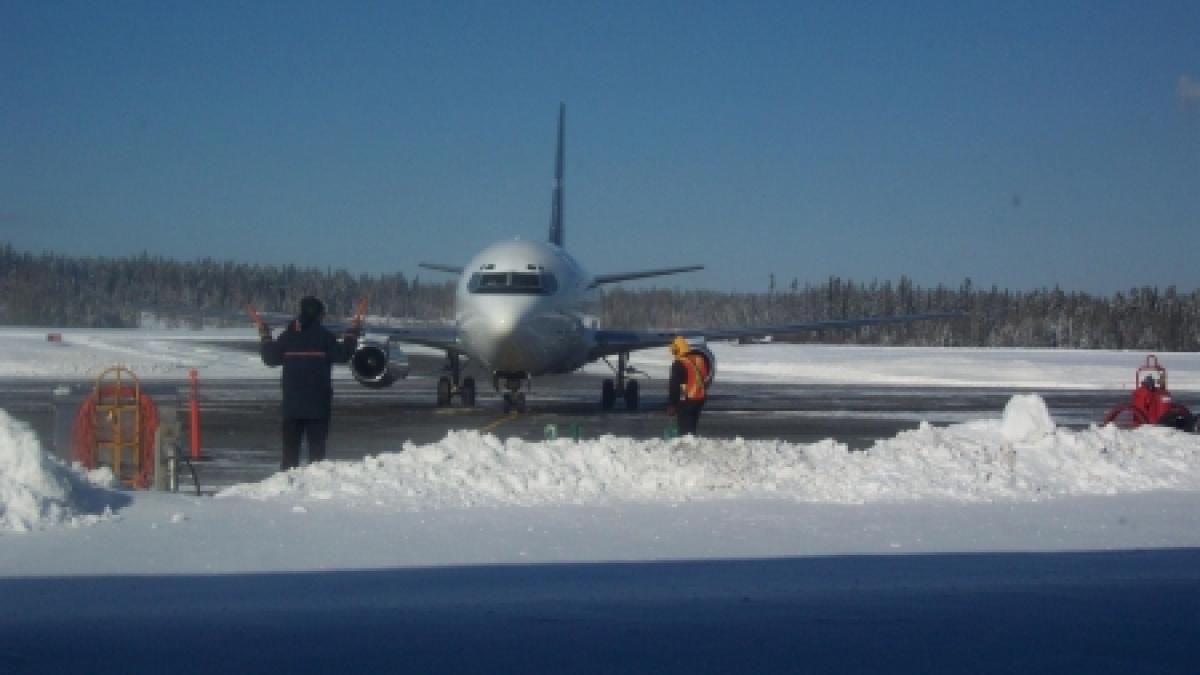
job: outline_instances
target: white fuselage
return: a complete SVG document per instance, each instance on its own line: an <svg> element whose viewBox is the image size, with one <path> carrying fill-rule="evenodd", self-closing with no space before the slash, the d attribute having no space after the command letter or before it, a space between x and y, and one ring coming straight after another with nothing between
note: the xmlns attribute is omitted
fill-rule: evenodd
<svg viewBox="0 0 1200 675"><path fill-rule="evenodd" d="M587 362L599 319L600 295L591 278L571 255L555 244L529 241L506 241L489 246L469 261L464 268L456 290L456 319L461 349L474 361L498 376L532 376L573 371Z"/></svg>

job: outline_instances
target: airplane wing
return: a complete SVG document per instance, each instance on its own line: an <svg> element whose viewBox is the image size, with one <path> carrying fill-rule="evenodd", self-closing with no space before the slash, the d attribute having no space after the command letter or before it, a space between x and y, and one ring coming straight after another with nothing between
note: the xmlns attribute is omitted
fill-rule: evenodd
<svg viewBox="0 0 1200 675"><path fill-rule="evenodd" d="M445 351L460 351L457 327L450 325L402 326L367 323L364 328L364 334L370 337L386 337L395 342L415 344Z"/></svg>
<svg viewBox="0 0 1200 675"><path fill-rule="evenodd" d="M668 268L640 271L627 273L598 275L593 278L591 285L593 288L606 284L638 279L675 274L685 272L695 271L703 269L703 265L691 265L680 267Z"/></svg>
<svg viewBox="0 0 1200 675"><path fill-rule="evenodd" d="M739 338L809 332L830 329L844 329L865 326L904 323L915 321L960 318L966 315L961 312L941 312L924 314L869 317L850 319L829 320L728 329L682 329L667 331L636 331L600 330L595 332L595 344L589 356L593 359L636 350L667 346L677 334L689 339L703 338L706 342L734 340Z"/></svg>
<svg viewBox="0 0 1200 675"><path fill-rule="evenodd" d="M445 351L460 351L458 344L458 331L454 326L438 324L398 326L386 323L370 322L361 323L362 334L368 338L387 338L396 342L421 345ZM360 321L366 307L365 298L356 309L356 317L349 320L326 320L321 323L325 328L336 334L340 334L350 329L356 321ZM281 324L285 325L295 319L294 315L278 313L256 313L252 307L247 307L255 323L261 320L269 326Z"/></svg>
<svg viewBox="0 0 1200 675"><path fill-rule="evenodd" d="M418 267L431 270L444 272L454 274L463 274L463 266L457 266L434 263L419 262Z"/></svg>

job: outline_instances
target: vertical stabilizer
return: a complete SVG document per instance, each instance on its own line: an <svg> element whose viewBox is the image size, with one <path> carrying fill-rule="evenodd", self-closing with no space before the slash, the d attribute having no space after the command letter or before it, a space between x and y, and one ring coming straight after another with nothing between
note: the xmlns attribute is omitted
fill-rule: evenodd
<svg viewBox="0 0 1200 675"><path fill-rule="evenodd" d="M563 193L565 117L565 103L560 103L560 110L558 128L555 176L552 197L552 209L549 232L549 241L560 247L564 247Z"/></svg>

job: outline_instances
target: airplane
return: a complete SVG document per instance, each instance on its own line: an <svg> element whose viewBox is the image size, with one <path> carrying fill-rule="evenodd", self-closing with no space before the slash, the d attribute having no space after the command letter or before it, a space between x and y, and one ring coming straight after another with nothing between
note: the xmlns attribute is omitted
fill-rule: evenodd
<svg viewBox="0 0 1200 675"><path fill-rule="evenodd" d="M506 240L487 246L462 265L419 263L422 268L458 275L453 326L433 328L369 325L349 365L357 382L369 387L386 387L408 374L407 357L396 343L423 345L445 352L447 374L438 379L437 406L449 406L456 397L467 408L476 404L477 389L475 379L463 376L463 357L491 373L494 390L503 391L504 411L525 412L527 405L523 387L531 391L533 377L569 373L591 362L615 356L614 378L602 381L601 408L612 409L619 395L628 410L638 409L640 398L638 381L630 376L629 357L632 351L667 346L677 334L689 339L708 363L710 385L718 364L707 342L828 329L960 317L956 312L884 317L874 317L728 329L678 329L659 331L605 330L600 325L601 290L605 285L704 269L699 264L621 273L592 275L566 250L563 183L564 173L565 105L560 103L549 235L546 241Z"/></svg>

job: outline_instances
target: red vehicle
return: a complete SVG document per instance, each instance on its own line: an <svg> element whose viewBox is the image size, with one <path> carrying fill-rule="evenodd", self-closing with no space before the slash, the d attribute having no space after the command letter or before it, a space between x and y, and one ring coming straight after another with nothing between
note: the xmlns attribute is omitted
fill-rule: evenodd
<svg viewBox="0 0 1200 675"><path fill-rule="evenodd" d="M1154 355L1148 355L1142 366L1137 369L1134 381L1135 388L1130 402L1118 405L1111 409L1104 418L1105 425L1111 423L1123 428L1133 428L1146 424L1155 424L1174 427L1190 431L1196 431L1196 418L1184 405L1173 402L1169 393L1167 372Z"/></svg>

